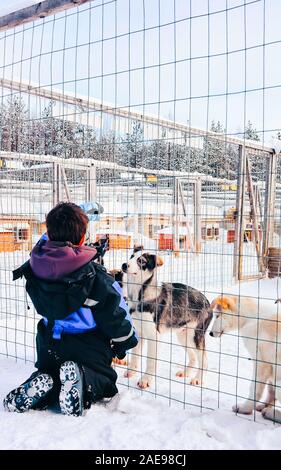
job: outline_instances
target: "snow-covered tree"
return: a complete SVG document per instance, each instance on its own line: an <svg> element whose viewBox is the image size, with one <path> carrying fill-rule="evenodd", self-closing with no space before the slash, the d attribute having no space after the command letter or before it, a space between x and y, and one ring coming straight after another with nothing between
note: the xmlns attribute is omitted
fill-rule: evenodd
<svg viewBox="0 0 281 470"><path fill-rule="evenodd" d="M16 95L8 98L6 103L3 103L0 109L1 137L1 149L14 152L28 152L29 143L27 138L28 116L28 111L24 102L21 96Z"/></svg>
<svg viewBox="0 0 281 470"><path fill-rule="evenodd" d="M244 136L245 134L245 139L253 140L256 141L260 141L259 135L258 134L256 128L253 128L253 125L250 120L249 120L246 127L245 126Z"/></svg>

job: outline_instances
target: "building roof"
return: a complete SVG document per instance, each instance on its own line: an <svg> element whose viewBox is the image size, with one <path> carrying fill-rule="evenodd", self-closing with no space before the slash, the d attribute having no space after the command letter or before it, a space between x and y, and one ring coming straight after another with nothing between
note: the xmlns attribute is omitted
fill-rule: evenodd
<svg viewBox="0 0 281 470"><path fill-rule="evenodd" d="M171 235L175 234L175 232L174 227L169 226L159 230L155 233L160 234L167 234ZM184 236L188 235L188 232L187 227L181 226L179 226L178 229L178 235L184 235Z"/></svg>
<svg viewBox="0 0 281 470"><path fill-rule="evenodd" d="M2 225L0 225L0 233L12 233L13 231L13 230L6 227Z"/></svg>
<svg viewBox="0 0 281 470"><path fill-rule="evenodd" d="M28 217L40 221L44 221L46 214L52 207L52 202L35 202L29 199L20 197L20 193L19 196L10 195L2 196L0 200L0 216L19 216Z"/></svg>
<svg viewBox="0 0 281 470"><path fill-rule="evenodd" d="M124 230L121 230L117 228L115 229L98 229L96 233L98 235L106 234L111 235L120 235L133 236L134 234L133 232Z"/></svg>

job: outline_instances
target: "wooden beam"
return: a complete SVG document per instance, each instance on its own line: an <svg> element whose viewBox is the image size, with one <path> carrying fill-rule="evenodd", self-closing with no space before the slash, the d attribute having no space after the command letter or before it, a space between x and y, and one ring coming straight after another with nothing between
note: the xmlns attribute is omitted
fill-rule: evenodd
<svg viewBox="0 0 281 470"><path fill-rule="evenodd" d="M188 239L188 243L190 243L190 248L191 252L195 253L195 248L193 238L190 232L189 225L189 220L186 206L186 202L184 196L181 180L179 179L178 183L179 185L179 194L181 202L186 223L186 231Z"/></svg>
<svg viewBox="0 0 281 470"><path fill-rule="evenodd" d="M194 230L195 246L195 253L198 254L201 252L202 230L202 202L201 198L202 194L202 183L201 178L198 178L194 185L194 196L195 218Z"/></svg>
<svg viewBox="0 0 281 470"><path fill-rule="evenodd" d="M4 31L8 29L40 19L83 4L93 0L46 0L35 4L16 11L10 13L4 16L0 17L0 31Z"/></svg>
<svg viewBox="0 0 281 470"><path fill-rule="evenodd" d="M61 165L58 163L53 163L53 207L57 204L62 201L62 192L61 179L62 181L61 174Z"/></svg>
<svg viewBox="0 0 281 470"><path fill-rule="evenodd" d="M238 171L237 182L236 207L235 237L234 244L234 252L233 269L233 273L235 280L240 280L242 276L243 260L243 251L244 229L244 206L245 184L245 149L241 144L239 147Z"/></svg>
<svg viewBox="0 0 281 470"><path fill-rule="evenodd" d="M174 178L173 193L173 207L172 222L173 246L173 253L175 257L179 257L179 209L178 205L179 201L179 195L178 178Z"/></svg>
<svg viewBox="0 0 281 470"><path fill-rule="evenodd" d="M242 145L247 149L248 153L257 153L257 151L264 152L266 155L272 153L272 148L263 145L255 141L240 138L230 135L210 131L203 129L191 127L188 125L151 115L142 114L125 107L117 107L108 103L104 102L88 97L69 92L65 93L59 90L44 88L37 84L28 82L11 80L1 78L0 85L4 88L41 97L53 101L57 101L79 107L80 109L85 108L86 112L92 110L108 114L126 119L143 123L181 133L188 136L192 139L199 139L204 137L230 144L238 145Z"/></svg>
<svg viewBox="0 0 281 470"><path fill-rule="evenodd" d="M133 195L134 205L134 243L138 243L139 239L139 190L135 188L134 189Z"/></svg>
<svg viewBox="0 0 281 470"><path fill-rule="evenodd" d="M268 252L268 248L272 246L273 242L274 224L274 219L275 201L277 182L276 184L277 172L277 155L273 152L270 157L267 161L267 167L266 180L265 191L264 214L264 226L263 249L263 256L267 256Z"/></svg>
<svg viewBox="0 0 281 470"><path fill-rule="evenodd" d="M248 188L249 197L251 212L251 217L253 225L254 241L257 255L258 259L259 271L264 273L265 268L262 255L261 254L261 245L259 237L257 210L256 200L254 192L254 187L252 178L250 161L248 155L246 155L246 173Z"/></svg>
<svg viewBox="0 0 281 470"><path fill-rule="evenodd" d="M155 174L159 176L187 178L190 183L192 183L199 177L201 177L203 181L226 184L233 184L234 180L229 180L222 178L218 178L196 172L186 172L167 170L162 170L142 168L129 168L126 166L119 165L113 162L109 162L92 158L67 158L50 155L41 155L12 152L0 151L0 159L17 160L28 162L40 162L43 164L56 162L70 169L78 169L82 170L88 168L92 165L99 169L111 169L122 172L144 174Z"/></svg>
<svg viewBox="0 0 281 470"><path fill-rule="evenodd" d="M61 167L61 172L62 180L65 191L67 202L70 202L71 198L66 175L65 169L62 165Z"/></svg>

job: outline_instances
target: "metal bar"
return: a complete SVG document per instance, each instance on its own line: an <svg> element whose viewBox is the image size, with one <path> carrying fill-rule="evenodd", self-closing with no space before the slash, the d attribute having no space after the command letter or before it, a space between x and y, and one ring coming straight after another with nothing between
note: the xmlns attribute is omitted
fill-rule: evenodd
<svg viewBox="0 0 281 470"><path fill-rule="evenodd" d="M93 0L46 0L24 8L10 13L4 16L0 17L0 31L4 31L8 29L40 19L83 4Z"/></svg>
<svg viewBox="0 0 281 470"><path fill-rule="evenodd" d="M236 216L235 229L234 250L233 271L233 275L235 280L239 280L242 275L243 251L244 224L244 204L245 182L245 149L241 144L239 147L238 171L237 182L236 205Z"/></svg>

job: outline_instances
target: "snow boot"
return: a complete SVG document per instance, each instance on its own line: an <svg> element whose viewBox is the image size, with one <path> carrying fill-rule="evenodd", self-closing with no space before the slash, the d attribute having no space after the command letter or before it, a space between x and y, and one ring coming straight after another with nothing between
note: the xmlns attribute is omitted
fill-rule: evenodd
<svg viewBox="0 0 281 470"><path fill-rule="evenodd" d="M77 416L82 416L84 408L83 403L83 377L78 365L72 361L66 361L61 365L60 369L60 373L61 389L59 397L59 402L62 413L66 415Z"/></svg>
<svg viewBox="0 0 281 470"><path fill-rule="evenodd" d="M29 410L34 408L39 405L41 400L49 393L53 386L53 381L52 377L48 374L38 372L34 372L28 380L17 388L13 390L7 395L3 401L4 408L8 411L21 413Z"/></svg>

